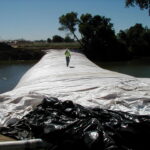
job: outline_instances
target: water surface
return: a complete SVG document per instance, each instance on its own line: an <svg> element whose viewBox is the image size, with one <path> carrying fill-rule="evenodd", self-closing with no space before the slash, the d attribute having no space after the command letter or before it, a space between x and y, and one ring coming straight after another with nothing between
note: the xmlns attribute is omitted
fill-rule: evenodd
<svg viewBox="0 0 150 150"><path fill-rule="evenodd" d="M1 93L11 90L15 87L22 76L23 74L35 64L35 61L15 61L11 62L0 62L0 93Z"/></svg>
<svg viewBox="0 0 150 150"><path fill-rule="evenodd" d="M26 71L32 67L36 62L34 61L21 61L17 62L15 61L13 62L0 62L0 93L6 92L13 89L17 84L20 79ZM140 58L142 59L137 59L129 61L110 62L98 62L97 64L101 67L105 69L111 70L117 72L130 75L135 77L146 78L150 78L150 58Z"/></svg>
<svg viewBox="0 0 150 150"><path fill-rule="evenodd" d="M139 58L141 59L136 59L128 61L111 62L98 62L97 64L101 67L105 69L106 69L117 72L129 75L136 77L143 78L150 78L150 58Z"/></svg>

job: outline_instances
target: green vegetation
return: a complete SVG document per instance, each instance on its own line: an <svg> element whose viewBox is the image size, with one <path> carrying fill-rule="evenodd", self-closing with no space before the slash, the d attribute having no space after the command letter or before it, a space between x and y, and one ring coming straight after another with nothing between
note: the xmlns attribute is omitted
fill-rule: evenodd
<svg viewBox="0 0 150 150"><path fill-rule="evenodd" d="M0 43L0 60L35 60L40 59L43 55L45 53L41 51L31 50L20 48L14 48L9 45L5 43Z"/></svg>
<svg viewBox="0 0 150 150"><path fill-rule="evenodd" d="M80 18L79 29L80 32L82 36L82 42L84 46L84 51L87 56L91 59L98 60L114 60L125 59L122 57L126 56L127 58L127 54L126 50L123 49L124 47L117 41L114 30L113 29L113 25L110 21L110 19L99 15L93 16L90 14L82 14ZM120 53L120 49L122 49L122 50Z"/></svg>
<svg viewBox="0 0 150 150"><path fill-rule="evenodd" d="M150 56L150 31L147 27L143 27L141 24L137 24L134 26L124 31L119 31L121 32L117 35L116 35L113 29L113 24L109 21L112 21L110 19L103 16L97 15L93 16L90 14L82 14L79 19L76 12L71 12L64 15L62 15L59 19L59 21L61 25L60 29L63 30L68 31L73 34L79 43L87 57L95 61L104 60L126 60L134 57L141 56ZM81 35L81 40L78 39L75 33L77 26Z"/></svg>
<svg viewBox="0 0 150 150"><path fill-rule="evenodd" d="M73 34L74 37L80 44L82 47L82 44L78 38L75 33L76 29L76 25L79 23L79 19L77 17L78 14L75 12L72 12L68 13L59 17L59 22L61 25L62 26L58 29L64 31L64 30L72 32L70 33Z"/></svg>
<svg viewBox="0 0 150 150"><path fill-rule="evenodd" d="M54 35L51 40L49 37L47 40L48 43L60 43L63 42L67 44L68 43L70 43L73 42L71 43L75 42L74 39L73 39L69 36L68 35L64 38L58 35ZM55 44L55 45L56 45L57 44Z"/></svg>
<svg viewBox="0 0 150 150"><path fill-rule="evenodd" d="M133 6L137 5L138 6L142 9L149 9L149 16L150 14L150 0L126 0L126 6Z"/></svg>
<svg viewBox="0 0 150 150"><path fill-rule="evenodd" d="M12 46L9 45L5 43L0 43L0 60L37 60L41 58L45 53L44 50L51 49L63 49L67 48L74 49L79 49L79 44L75 42L69 43L48 43L43 41L35 42L27 42L23 41L25 42L20 42L11 44Z"/></svg>
<svg viewBox="0 0 150 150"><path fill-rule="evenodd" d="M38 51L50 49L63 49L67 48L72 49L79 49L80 47L79 43L75 42L49 42L51 43L43 42L33 42L31 43L26 43L28 44L23 43L21 44L17 44L17 47L23 49L35 50Z"/></svg>
<svg viewBox="0 0 150 150"><path fill-rule="evenodd" d="M142 24L135 24L135 25L126 30L122 31L122 30L119 32L117 36L118 36L118 40L125 45L129 53L133 56L150 56L150 29L146 28L148 27L143 27Z"/></svg>

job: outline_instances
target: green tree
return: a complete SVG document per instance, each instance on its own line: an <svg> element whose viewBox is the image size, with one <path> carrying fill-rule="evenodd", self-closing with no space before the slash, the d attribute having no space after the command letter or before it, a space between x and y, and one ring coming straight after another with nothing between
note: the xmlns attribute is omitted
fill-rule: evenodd
<svg viewBox="0 0 150 150"><path fill-rule="evenodd" d="M115 57L119 57L119 50L118 52L116 46L117 44L117 40L115 36L115 33L113 29L113 24L111 23L109 18L106 18L102 16L96 15L97 16L93 16L90 14L84 14L80 16L79 31L80 31L82 38L82 42L84 45L85 54L90 58L93 59L114 59Z"/></svg>
<svg viewBox="0 0 150 150"><path fill-rule="evenodd" d="M135 25L129 28L128 30L124 31L120 31L118 35L118 39L122 42L126 44L128 48L128 51L134 56L146 56L150 55L150 28L149 30L146 26L145 28L141 25L143 24L135 24Z"/></svg>
<svg viewBox="0 0 150 150"><path fill-rule="evenodd" d="M74 42L74 39L70 38L71 37L67 35L64 39L64 42Z"/></svg>
<svg viewBox="0 0 150 150"><path fill-rule="evenodd" d="M62 38L62 37L58 35L54 35L52 39L53 42L64 42L64 38Z"/></svg>
<svg viewBox="0 0 150 150"><path fill-rule="evenodd" d="M149 16L150 14L150 0L126 0L126 6L133 6L137 5L142 9L149 9Z"/></svg>
<svg viewBox="0 0 150 150"><path fill-rule="evenodd" d="M79 23L79 21L77 17L78 14L74 12L69 12L71 13L68 13L59 17L59 23L61 24L61 28L60 26L59 30L63 30L64 32L64 30L68 31L72 33L74 37L80 44L82 47L82 44L80 40L78 38L75 33L77 24Z"/></svg>
<svg viewBox="0 0 150 150"><path fill-rule="evenodd" d="M113 25L110 21L110 19L103 16L101 16L97 15L93 16L90 14L82 14L79 19L77 17L77 13L72 12L70 13L65 14L67 15L62 15L59 19L59 21L61 25L61 30L67 30L69 31L76 37L75 35L76 26L78 25L78 28L81 35L81 40L80 42L78 38L75 38L79 41L84 51L88 58L97 60L104 59L121 59L123 55L123 57L127 56L127 51L125 45L117 40L115 33L113 29Z"/></svg>
<svg viewBox="0 0 150 150"><path fill-rule="evenodd" d="M52 40L49 38L47 40L48 43L51 43Z"/></svg>

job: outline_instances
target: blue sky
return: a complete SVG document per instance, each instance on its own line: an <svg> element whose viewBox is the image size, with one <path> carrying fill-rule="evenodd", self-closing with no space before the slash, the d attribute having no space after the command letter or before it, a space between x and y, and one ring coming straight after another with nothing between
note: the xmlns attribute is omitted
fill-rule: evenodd
<svg viewBox="0 0 150 150"><path fill-rule="evenodd" d="M150 29L150 16L148 16L148 11L141 11L138 7L134 7L126 8L125 5L124 0L68 0L0 0L0 40L11 40L23 38L27 40L37 40L50 38L54 35L58 35L65 36L66 33L57 29L60 27L58 19L61 15L72 11L77 12L79 16L84 13L90 13L93 15L99 15L111 18L111 23L113 23L115 31L117 32L121 29L126 29L132 26L136 23L141 23L145 26L148 26Z"/></svg>

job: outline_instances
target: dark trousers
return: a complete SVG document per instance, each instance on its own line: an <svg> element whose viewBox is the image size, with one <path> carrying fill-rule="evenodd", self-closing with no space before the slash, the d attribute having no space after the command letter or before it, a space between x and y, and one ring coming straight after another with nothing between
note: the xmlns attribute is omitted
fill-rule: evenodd
<svg viewBox="0 0 150 150"><path fill-rule="evenodd" d="M66 57L66 66L68 67L70 61L70 57Z"/></svg>

